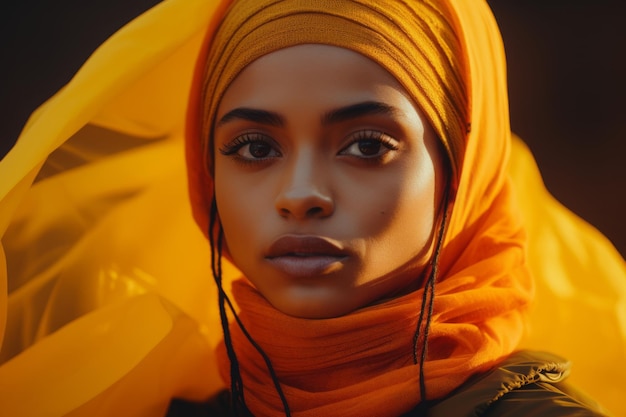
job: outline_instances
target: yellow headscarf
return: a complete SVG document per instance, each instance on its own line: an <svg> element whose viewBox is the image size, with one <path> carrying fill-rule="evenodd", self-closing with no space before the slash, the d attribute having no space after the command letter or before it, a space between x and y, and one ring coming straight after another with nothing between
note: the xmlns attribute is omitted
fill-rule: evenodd
<svg viewBox="0 0 626 417"><path fill-rule="evenodd" d="M219 23L225 3L202 0L167 0L135 19L100 46L71 81L33 114L12 151L0 162L0 337L0 415L19 417L46 416L163 416L172 396L201 401L222 387L212 351L222 336L215 306L216 293L209 277L207 242L189 215L182 135L194 66L209 26ZM448 3L461 46L467 44L465 69L472 103L472 124L450 230L465 230L464 225L481 225L480 207L461 193L463 189L483 190L487 200L498 200L498 190L513 188L529 234L528 259L537 280L537 306L532 317L532 336L523 345L561 353L575 362L572 379L618 415L626 413L622 399L626 369L626 272L622 258L598 232L559 205L545 190L531 156L519 141L514 141L508 173L500 168L509 147L503 57L497 29L482 0L455 0ZM477 254L463 251L468 235L462 235L457 242L449 239L446 277L461 271L464 260ZM478 131L494 139L501 133L505 139L479 150L470 150L472 141L479 142ZM445 288L442 281L438 291L441 309L449 310L444 291L460 291ZM484 169L502 173L489 183ZM226 281L237 277L237 271L227 266ZM126 145L126 150L113 150L112 141ZM485 60L491 49L497 65ZM471 244L476 250L488 246Z"/></svg>

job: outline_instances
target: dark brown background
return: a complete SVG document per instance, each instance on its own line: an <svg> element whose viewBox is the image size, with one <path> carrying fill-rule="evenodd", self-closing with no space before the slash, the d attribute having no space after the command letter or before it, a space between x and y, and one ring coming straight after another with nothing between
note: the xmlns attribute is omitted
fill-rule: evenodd
<svg viewBox="0 0 626 417"><path fill-rule="evenodd" d="M534 152L548 188L561 202L594 225L610 238L624 257L626 253L626 113L626 1L558 1L550 0L536 1L490 0L490 4L500 25L507 53L512 130L521 136Z"/></svg>
<svg viewBox="0 0 626 417"><path fill-rule="evenodd" d="M510 102L513 131L523 137L535 154L548 187L558 199L609 236L622 254L626 254L626 223L623 219L626 209L626 41L626 2L603 0L570 1L564 0L490 0L490 4L500 25L508 55ZM65 83L97 45L136 14L159 1L153 0L45 0L26 1L3 2L0 9L0 156L8 151L30 112Z"/></svg>

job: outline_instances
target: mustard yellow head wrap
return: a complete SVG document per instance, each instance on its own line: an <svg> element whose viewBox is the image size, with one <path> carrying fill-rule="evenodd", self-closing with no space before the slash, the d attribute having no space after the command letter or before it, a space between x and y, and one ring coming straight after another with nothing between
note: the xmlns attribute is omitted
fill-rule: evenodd
<svg viewBox="0 0 626 417"><path fill-rule="evenodd" d="M469 126L467 90L462 77L464 71L459 41L449 22L452 18L448 9L436 1L386 2L372 0L364 1L266 1L244 0L233 3L213 39L205 70L202 117L204 125L202 130L203 152L210 164L211 158L210 139L217 107L226 89L243 68L261 56L286 47L302 44L323 44L341 47L358 52L378 63L398 79L426 114L449 154L455 175L462 160L466 133Z"/></svg>

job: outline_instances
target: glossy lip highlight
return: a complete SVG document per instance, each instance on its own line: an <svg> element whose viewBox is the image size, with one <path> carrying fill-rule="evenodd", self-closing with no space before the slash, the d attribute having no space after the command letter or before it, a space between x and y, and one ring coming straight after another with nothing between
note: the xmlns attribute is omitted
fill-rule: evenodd
<svg viewBox="0 0 626 417"><path fill-rule="evenodd" d="M276 268L289 276L307 278L328 274L335 271L341 267L343 263L351 254L332 239L315 236L305 235L284 235L273 242L264 258Z"/></svg>

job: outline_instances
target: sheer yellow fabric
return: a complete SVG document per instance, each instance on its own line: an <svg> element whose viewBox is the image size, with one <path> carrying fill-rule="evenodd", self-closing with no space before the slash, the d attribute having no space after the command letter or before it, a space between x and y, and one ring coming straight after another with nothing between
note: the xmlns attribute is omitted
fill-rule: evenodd
<svg viewBox="0 0 626 417"><path fill-rule="evenodd" d="M8 266L0 271L2 290L3 341L0 371L0 415L23 416L162 416L172 395L201 399L222 385L212 364L212 350L222 336L216 311L210 307L217 297L208 271L208 244L191 219L187 193L181 137L187 92L196 51L215 4L207 1L166 1L128 25L98 49L70 83L31 117L16 145L0 164L2 243ZM58 147L43 167L36 183L31 186L45 158ZM88 123L96 127L81 128Z"/></svg>
<svg viewBox="0 0 626 417"><path fill-rule="evenodd" d="M544 187L539 172L529 151L521 141L515 139L509 170L516 185L517 196L522 208L529 231L529 263L536 278L536 297L527 339L521 346L554 352L564 356L572 362L571 381L597 399L616 415L626 415L626 406L621 398L626 388L623 376L626 371L626 263L606 237L564 207L550 195Z"/></svg>
<svg viewBox="0 0 626 417"><path fill-rule="evenodd" d="M69 84L33 114L13 150L0 162L0 339L0 416L161 416L171 396L202 399L222 386L214 366L213 348L222 337L209 270L208 245L192 219L187 196L182 140L185 106L195 58L206 27L217 4L203 0L168 0L131 22L100 47ZM514 142L510 170L531 236L529 258L537 279L537 300L531 332L524 345L561 353L574 361L573 380L618 415L626 413L619 394L626 390L626 271L623 259L597 231L564 209L546 193L531 156L519 142ZM237 271L229 266L227 277L236 277Z"/></svg>

